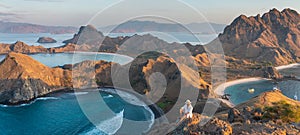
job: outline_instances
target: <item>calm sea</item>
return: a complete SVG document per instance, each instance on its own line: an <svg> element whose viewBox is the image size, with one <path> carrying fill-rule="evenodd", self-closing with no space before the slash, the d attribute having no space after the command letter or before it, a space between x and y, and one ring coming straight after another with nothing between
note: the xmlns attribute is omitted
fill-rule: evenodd
<svg viewBox="0 0 300 135"><path fill-rule="evenodd" d="M274 85L271 81L265 80L261 81L259 81L253 82L243 83L235 85L228 87L225 89L225 93L231 94L231 98L230 99L234 104L238 104L246 101L264 92L272 90ZM290 81L283 81L278 83L278 87L282 92L285 95L290 98L294 99L295 95L299 98L298 99L299 101L300 93L300 82L298 81L288 80ZM300 68L299 66L297 67L280 70L280 74L281 73L284 75L292 75L290 74L297 76L299 75ZM255 91L254 93L250 93L249 94L248 89L251 88L255 89Z"/></svg>

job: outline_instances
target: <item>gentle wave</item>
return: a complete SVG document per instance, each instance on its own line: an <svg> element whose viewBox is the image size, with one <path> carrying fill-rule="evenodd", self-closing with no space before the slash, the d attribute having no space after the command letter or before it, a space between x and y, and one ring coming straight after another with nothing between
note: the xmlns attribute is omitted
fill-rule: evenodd
<svg viewBox="0 0 300 135"><path fill-rule="evenodd" d="M122 99L131 104L136 105L142 106L149 112L151 116L150 116L151 118L148 130L150 130L154 123L155 117L155 116L151 109L141 100L134 95L127 92L124 92L124 91L111 88L99 88L101 89L96 89L101 91L103 92L107 92L107 93L119 95ZM103 97L104 98L107 96Z"/></svg>
<svg viewBox="0 0 300 135"><path fill-rule="evenodd" d="M112 98L114 96L111 95L107 95L109 96L103 96L103 98Z"/></svg>
<svg viewBox="0 0 300 135"><path fill-rule="evenodd" d="M148 130L150 130L152 126L154 123L155 117L153 112L145 103L135 96L134 95L127 92L121 91L123 90L119 90L108 88L106 89L99 89L102 91L110 93L119 95L122 99L131 104L136 105L143 106L145 109L146 110L151 114L151 119Z"/></svg>
<svg viewBox="0 0 300 135"><path fill-rule="evenodd" d="M112 118L104 121L100 123L97 127L90 130L82 134L85 135L93 135L104 134L101 132L103 132L109 135L115 134L121 127L123 122L124 110L122 110L122 111Z"/></svg>
<svg viewBox="0 0 300 135"><path fill-rule="evenodd" d="M37 98L29 103L25 103L18 105L6 105L0 104L0 107L19 107L28 106L34 103L39 100L57 100L61 98L53 97L40 97L38 98Z"/></svg>
<svg viewBox="0 0 300 135"><path fill-rule="evenodd" d="M74 95L83 95L88 94L88 92L74 92Z"/></svg>
<svg viewBox="0 0 300 135"><path fill-rule="evenodd" d="M61 98L55 97L40 97L35 100L56 100Z"/></svg>
<svg viewBox="0 0 300 135"><path fill-rule="evenodd" d="M132 94L130 94L130 93L119 90L115 90L118 92L116 92L122 99L131 104L136 105L142 106L146 106L146 104L138 98Z"/></svg>

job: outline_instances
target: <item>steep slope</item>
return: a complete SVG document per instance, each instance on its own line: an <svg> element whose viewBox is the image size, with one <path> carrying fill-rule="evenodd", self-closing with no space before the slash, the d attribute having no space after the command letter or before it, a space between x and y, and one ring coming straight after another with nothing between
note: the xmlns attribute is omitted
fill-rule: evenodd
<svg viewBox="0 0 300 135"><path fill-rule="evenodd" d="M272 106L275 104L272 104L278 102L283 101L289 104L297 106L300 106L300 102L289 98L282 94L280 90L273 90L275 91L271 91L260 94L260 95L253 98L244 103L242 103L236 106L236 108L242 109L247 106L250 106L255 108L268 106Z"/></svg>
<svg viewBox="0 0 300 135"><path fill-rule="evenodd" d="M25 102L53 91L63 88L71 86L71 72L58 68L50 68L38 62L30 57L29 56L17 53L9 53L5 59L0 63L0 87L1 85L0 92L0 103L11 104L15 104L21 102Z"/></svg>
<svg viewBox="0 0 300 135"><path fill-rule="evenodd" d="M183 65L177 65L174 60L168 57L164 56L152 56L152 58L146 58L150 54L145 54L135 59L131 64L124 65L120 65L116 63L111 62L99 61L86 61L73 65L73 82L75 88L98 87L112 86L119 87L125 89L130 89L131 87L138 93L143 95L147 95L151 99L155 98L156 96L161 97L157 103L166 104L166 106L162 107L165 111L171 108L177 99L181 91L189 92L190 89L195 90L199 90L199 98L206 99L209 95L213 95L213 92L208 89L209 85L203 79L199 78L199 73L187 66ZM129 79L129 84L127 84L126 77L127 75ZM115 80L113 85L112 76ZM129 71L125 69L129 69Z"/></svg>
<svg viewBox="0 0 300 135"><path fill-rule="evenodd" d="M77 51L89 51L98 52L96 51L103 52L116 52L119 46L120 45L130 37L119 37L113 38L105 36L104 36L102 32L98 31L95 27L91 25L86 25L88 26L81 26L78 32L73 37L73 38L63 41L63 43L69 44L68 43L79 45L75 47Z"/></svg>
<svg viewBox="0 0 300 135"><path fill-rule="evenodd" d="M228 110L219 113L209 120L202 127L201 125L204 120L209 117L195 113L190 121L186 119L177 126L175 130L172 131L168 134L172 135L199 134L199 135L216 134L224 135L239 134L271 135L278 134L299 134L300 130L299 126L300 116L299 112L300 108L300 102L290 99L282 94L279 90L262 93L260 96L255 97L248 101ZM149 133L151 134L157 134L161 133L166 132L170 129L172 124L168 125L164 125L156 128Z"/></svg>
<svg viewBox="0 0 300 135"><path fill-rule="evenodd" d="M285 9L281 12L276 9L272 9L261 17L260 15L248 17L242 15L235 19L230 25L226 27L223 33L219 35L219 40L222 42L225 53L225 55L234 57L240 59L245 59L258 62L262 62L266 61L271 62L276 65L289 64L287 63L298 61L300 54L300 15L295 11L291 9Z"/></svg>

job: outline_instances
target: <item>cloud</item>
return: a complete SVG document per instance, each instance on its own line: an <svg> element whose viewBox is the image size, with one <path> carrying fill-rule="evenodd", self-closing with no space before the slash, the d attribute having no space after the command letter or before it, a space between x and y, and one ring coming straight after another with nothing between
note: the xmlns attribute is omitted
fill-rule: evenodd
<svg viewBox="0 0 300 135"><path fill-rule="evenodd" d="M0 12L0 16L15 16L17 14L12 13Z"/></svg>
<svg viewBox="0 0 300 135"><path fill-rule="evenodd" d="M14 21L22 19L23 18L19 15L14 13L6 12L0 12L0 20L3 21Z"/></svg>
<svg viewBox="0 0 300 135"><path fill-rule="evenodd" d="M7 9L11 8L11 7L0 3L0 8L6 8Z"/></svg>

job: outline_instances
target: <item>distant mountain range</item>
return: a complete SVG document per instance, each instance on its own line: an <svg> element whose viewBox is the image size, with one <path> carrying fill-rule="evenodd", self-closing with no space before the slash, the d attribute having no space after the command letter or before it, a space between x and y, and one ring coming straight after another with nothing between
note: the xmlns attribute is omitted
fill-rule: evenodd
<svg viewBox="0 0 300 135"><path fill-rule="evenodd" d="M181 25L177 24L165 23L161 23L153 21L128 21L118 26L116 25L111 25L104 27L97 28L102 32L107 33L111 31L109 30L115 29L111 32L118 33L139 32L157 31L162 32L186 32L187 30ZM184 26L188 28L193 31L191 32L205 34L221 33L226 26L225 24L210 23L206 23L202 22L204 23L193 23L187 24Z"/></svg>
<svg viewBox="0 0 300 135"><path fill-rule="evenodd" d="M69 26L47 26L34 24L26 23L8 22L6 22L0 21L0 33L17 33L21 34L26 33L49 33L58 34L73 33L77 32L78 28Z"/></svg>

